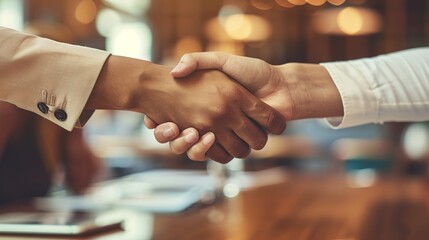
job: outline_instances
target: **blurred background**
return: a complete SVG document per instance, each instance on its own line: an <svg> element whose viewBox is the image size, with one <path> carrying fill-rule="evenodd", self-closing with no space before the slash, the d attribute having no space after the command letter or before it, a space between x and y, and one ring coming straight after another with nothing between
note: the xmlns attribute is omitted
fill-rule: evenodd
<svg viewBox="0 0 429 240"><path fill-rule="evenodd" d="M424 0L238 0L31 0L0 0L0 25L64 42L82 45L106 50L114 54L140 58L162 64L174 65L184 53L202 51L220 51L260 58L272 64L281 64L289 62L304 62L315 63L368 57L409 48L426 46L429 42L429 2ZM272 137L264 150L252 153L250 157L239 164L239 168L252 171L271 167L282 166L297 172L323 174L335 172L351 173L353 184L358 182L355 177L364 176L363 187L379 173L421 176L425 174L425 162L428 157L429 135L428 125L424 123L410 125L406 123L392 123L381 125L370 125L342 130L330 130L321 119L290 122L287 130L282 137ZM206 163L188 161L185 155L175 156L169 153L168 146L157 144L152 136L152 132L144 128L142 115L124 112L98 111L84 129L84 136L94 154L105 163L112 178L157 168L205 169Z"/></svg>

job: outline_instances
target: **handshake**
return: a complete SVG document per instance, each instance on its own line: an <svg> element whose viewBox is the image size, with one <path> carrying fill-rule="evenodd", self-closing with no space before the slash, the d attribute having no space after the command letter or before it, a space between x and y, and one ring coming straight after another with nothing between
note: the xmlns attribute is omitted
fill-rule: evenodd
<svg viewBox="0 0 429 240"><path fill-rule="evenodd" d="M146 112L145 124L148 128L155 129L154 133L157 140L162 143L170 142L170 147L173 153L180 154L186 152L191 160L205 160L209 158L222 163L226 163L235 157L244 159L250 152L250 148L258 150L263 148L267 141L268 133L280 134L286 129L286 121L307 118L332 117L343 115L343 108L340 94L328 72L323 66L316 64L304 64L292 63L276 66L271 65L262 60L216 52L192 53L184 55L176 67L171 71L171 75L176 78L169 84L177 85L182 90L186 90L186 94L175 92L157 92L155 99L164 99L164 101L151 102L156 109ZM169 105L169 116L165 117L162 112L156 110L166 107L165 103ZM169 88L166 84L164 90Z"/></svg>

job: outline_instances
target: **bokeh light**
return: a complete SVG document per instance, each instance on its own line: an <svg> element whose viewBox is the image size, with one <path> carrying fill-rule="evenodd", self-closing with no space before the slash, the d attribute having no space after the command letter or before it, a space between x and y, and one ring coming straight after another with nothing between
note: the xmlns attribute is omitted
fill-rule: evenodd
<svg viewBox="0 0 429 240"><path fill-rule="evenodd" d="M250 0L250 3L256 8L260 10L267 10L272 9L273 5L272 5L271 1L267 0Z"/></svg>
<svg viewBox="0 0 429 240"><path fill-rule="evenodd" d="M291 4L298 5L305 5L307 3L306 0L288 0Z"/></svg>
<svg viewBox="0 0 429 240"><path fill-rule="evenodd" d="M316 6L320 6L326 3L326 0L307 0L305 1L311 5Z"/></svg>
<svg viewBox="0 0 429 240"><path fill-rule="evenodd" d="M110 35L111 31L119 24L123 21L122 20L121 16L117 11L110 9L102 9L98 14L96 20L96 28L99 34L105 37L111 36Z"/></svg>
<svg viewBox="0 0 429 240"><path fill-rule="evenodd" d="M191 36L185 36L178 40L178 41L175 46L174 53L175 58L178 59L182 56L187 53L194 52L199 52L203 51L202 43L201 42L198 38Z"/></svg>
<svg viewBox="0 0 429 240"><path fill-rule="evenodd" d="M363 26L363 17L361 13L356 9L351 7L347 7L340 11L337 18L337 23L340 30L347 34L352 35L356 34L362 30Z"/></svg>
<svg viewBox="0 0 429 240"><path fill-rule="evenodd" d="M94 1L92 0L83 0L78 3L78 4L75 10L75 17L77 21L83 24L88 24L92 22L95 18L97 14L97 7Z"/></svg>
<svg viewBox="0 0 429 240"><path fill-rule="evenodd" d="M331 4L337 6L338 6L342 5L345 1L346 0L326 0Z"/></svg>
<svg viewBox="0 0 429 240"><path fill-rule="evenodd" d="M286 8L293 8L295 5L291 3L287 0L275 0L276 3L280 6Z"/></svg>

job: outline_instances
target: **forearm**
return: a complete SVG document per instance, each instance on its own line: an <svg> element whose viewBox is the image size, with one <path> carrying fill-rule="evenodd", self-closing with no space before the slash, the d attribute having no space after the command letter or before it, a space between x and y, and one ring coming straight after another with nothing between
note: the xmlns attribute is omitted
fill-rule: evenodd
<svg viewBox="0 0 429 240"><path fill-rule="evenodd" d="M102 67L109 53L103 51L61 43L8 29L0 27L0 71L1 75L0 82L0 100L9 102L19 107L33 112L55 123L68 130L72 129L79 122L81 114ZM59 108L68 115L59 117L54 114Z"/></svg>
<svg viewBox="0 0 429 240"><path fill-rule="evenodd" d="M327 69L340 90L344 105L344 117L340 119L329 119L333 127L341 128L370 123L380 123L390 121L420 121L429 119L429 48L420 48L383 55L377 57L340 62L328 63L323 64Z"/></svg>
<svg viewBox="0 0 429 240"><path fill-rule="evenodd" d="M343 109L342 100L339 92L330 75L324 67L316 64L290 63L275 67L280 69L281 74L281 78L280 82L287 84L292 103L292 120L311 118L319 118L341 116L343 115Z"/></svg>
<svg viewBox="0 0 429 240"><path fill-rule="evenodd" d="M159 76L161 71L164 75L169 73L165 67L142 60L112 55L106 61L99 76L92 92L84 109L94 110L98 109L121 110L138 111L136 112L146 113L151 97L150 97L157 84L156 80Z"/></svg>

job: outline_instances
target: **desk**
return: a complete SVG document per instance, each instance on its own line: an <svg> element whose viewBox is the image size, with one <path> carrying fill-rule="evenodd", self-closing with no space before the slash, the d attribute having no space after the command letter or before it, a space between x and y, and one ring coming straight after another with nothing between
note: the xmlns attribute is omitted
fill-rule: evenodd
<svg viewBox="0 0 429 240"><path fill-rule="evenodd" d="M250 239L261 240L290 239L299 240L311 239L322 240L326 239L349 240L380 240L429 239L429 206L428 189L423 179L382 179L370 188L349 188L343 175L336 176L291 176L288 181L283 183L242 192L238 197L221 201L213 205L204 207L194 207L184 213L172 215L158 215L152 216L139 213L134 213L137 218L127 224L125 232L119 230L77 238L48 238L52 239L95 239L99 240L124 239L144 239L149 236L153 239L219 240L224 239L245 240ZM0 236L0 239L9 239L16 240L25 238L17 236ZM48 239L34 236L30 239Z"/></svg>

